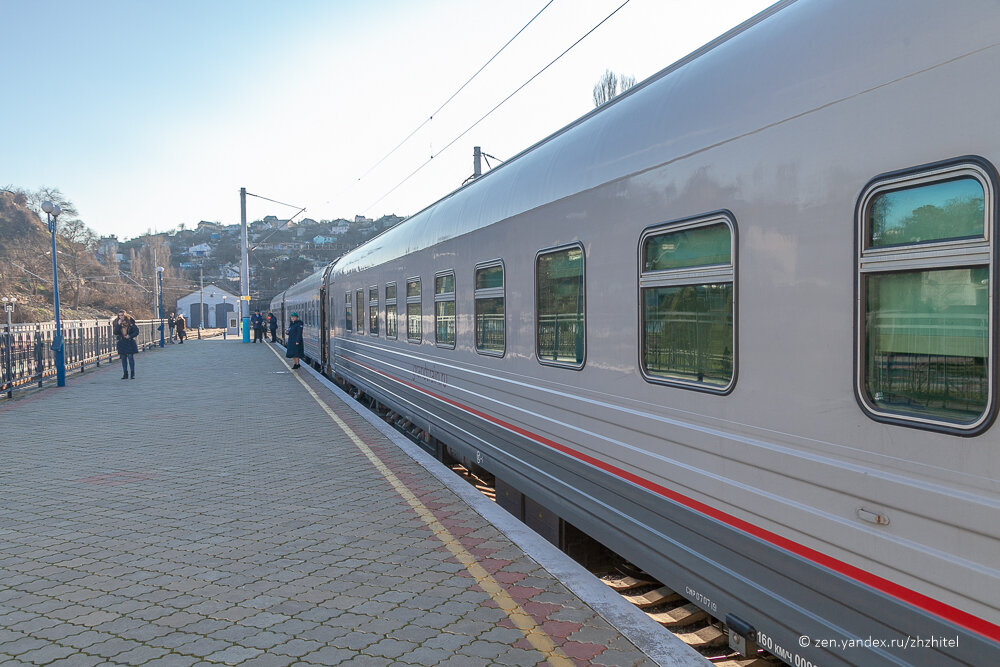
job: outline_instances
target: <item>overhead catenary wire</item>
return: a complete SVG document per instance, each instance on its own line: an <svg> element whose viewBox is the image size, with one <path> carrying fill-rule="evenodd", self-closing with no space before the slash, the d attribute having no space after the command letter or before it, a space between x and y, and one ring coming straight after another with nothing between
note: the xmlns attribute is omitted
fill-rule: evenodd
<svg viewBox="0 0 1000 667"><path fill-rule="evenodd" d="M447 150L492 114L580 43L628 4L631 0L625 0L624 2L551 61L471 125L424 162L391 189L378 199L367 206L365 210L370 210L394 192L429 164L434 158Z"/></svg>
<svg viewBox="0 0 1000 667"><path fill-rule="evenodd" d="M398 144L360 176L357 180L361 181L406 143L439 113L495 59L536 19L555 1L549 0L536 14L462 85L422 122Z"/></svg>

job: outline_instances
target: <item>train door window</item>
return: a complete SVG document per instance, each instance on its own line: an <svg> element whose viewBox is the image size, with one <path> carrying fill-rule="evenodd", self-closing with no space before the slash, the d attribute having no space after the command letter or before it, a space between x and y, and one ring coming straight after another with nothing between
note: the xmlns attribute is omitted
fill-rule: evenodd
<svg viewBox="0 0 1000 667"><path fill-rule="evenodd" d="M345 331L350 333L353 329L352 312L352 295L350 291L345 293Z"/></svg>
<svg viewBox="0 0 1000 667"><path fill-rule="evenodd" d="M369 331L371 335L378 336L379 332L379 295L377 286L373 286L369 288L369 299L368 303L369 313Z"/></svg>
<svg viewBox="0 0 1000 667"><path fill-rule="evenodd" d="M435 275L434 299L435 341L437 346L442 347L454 348L456 343L456 311L455 278L454 270Z"/></svg>
<svg viewBox="0 0 1000 667"><path fill-rule="evenodd" d="M503 356L505 352L505 300L504 269L503 262L497 261L479 265L475 268L474 316L476 350L481 354Z"/></svg>
<svg viewBox="0 0 1000 667"><path fill-rule="evenodd" d="M971 435L988 426L994 411L995 363L995 260L996 178L992 167L977 160L966 159L877 178L863 192L857 209L858 255L858 312L856 390L861 408L875 420Z"/></svg>
<svg viewBox="0 0 1000 667"><path fill-rule="evenodd" d="M586 338L584 249L580 244L539 253L536 257L536 354L541 363L561 365L577 368L584 366Z"/></svg>
<svg viewBox="0 0 1000 667"><path fill-rule="evenodd" d="M397 320L396 287L396 283L388 283L385 288L385 301L386 337L392 339L397 339Z"/></svg>
<svg viewBox="0 0 1000 667"><path fill-rule="evenodd" d="M735 223L728 214L716 214L657 226L645 231L640 240L640 368L647 381L718 393L728 393L734 385L736 340L735 331Z"/></svg>
<svg viewBox="0 0 1000 667"><path fill-rule="evenodd" d="M412 278L407 280L406 287L406 317L407 339L410 342L420 343L422 334L421 328L422 320L421 285L419 278Z"/></svg>
<svg viewBox="0 0 1000 667"><path fill-rule="evenodd" d="M364 312L364 290L360 289L356 291L357 332L360 334L365 334L365 326L364 322L365 318Z"/></svg>

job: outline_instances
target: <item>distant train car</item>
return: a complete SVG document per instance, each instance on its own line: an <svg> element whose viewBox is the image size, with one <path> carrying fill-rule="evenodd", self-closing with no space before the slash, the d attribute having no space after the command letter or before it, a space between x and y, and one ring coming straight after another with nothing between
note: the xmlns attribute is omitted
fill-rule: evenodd
<svg viewBox="0 0 1000 667"><path fill-rule="evenodd" d="M641 566L743 635L793 665L980 665L1000 663L1000 437L996 428L998 175L1000 141L992 111L1000 106L1000 4L984 0L957 3L800 0L780 3L349 254L287 291L284 308L313 307L310 356L332 375L401 413L453 450Z"/></svg>

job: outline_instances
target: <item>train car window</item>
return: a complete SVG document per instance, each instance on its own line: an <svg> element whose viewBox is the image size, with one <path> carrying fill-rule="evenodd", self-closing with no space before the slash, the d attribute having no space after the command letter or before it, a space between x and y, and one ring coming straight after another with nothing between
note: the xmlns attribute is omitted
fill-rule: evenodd
<svg viewBox="0 0 1000 667"><path fill-rule="evenodd" d="M879 421L971 435L988 426L994 415L995 347L995 261L996 177L992 167L973 158L875 178L858 201L858 289L856 394L864 411Z"/></svg>
<svg viewBox="0 0 1000 667"><path fill-rule="evenodd" d="M505 352L505 300L504 267L501 261L476 266L475 272L474 308L475 344L477 352L488 355L503 356Z"/></svg>
<svg viewBox="0 0 1000 667"><path fill-rule="evenodd" d="M350 333L353 329L352 312L352 295L350 291L345 292L345 331Z"/></svg>
<svg viewBox="0 0 1000 667"><path fill-rule="evenodd" d="M435 275L434 298L435 340L436 346L454 348L456 344L456 311L455 276L453 271Z"/></svg>
<svg viewBox="0 0 1000 667"><path fill-rule="evenodd" d="M356 291L357 332L359 334L365 334L365 326L364 322L365 318L364 311L364 291L360 289Z"/></svg>
<svg viewBox="0 0 1000 667"><path fill-rule="evenodd" d="M412 278L407 280L406 287L406 316L407 338L409 342L417 343L421 342L422 333L421 329L422 321L421 285L419 278Z"/></svg>
<svg viewBox="0 0 1000 667"><path fill-rule="evenodd" d="M582 368L584 364L586 339L584 250L579 244L568 247L539 253L536 257L536 353L540 362Z"/></svg>
<svg viewBox="0 0 1000 667"><path fill-rule="evenodd" d="M378 316L379 306L379 293L377 285L369 288L369 299L368 303L369 313L369 331L371 335L378 336L379 332L379 320Z"/></svg>
<svg viewBox="0 0 1000 667"><path fill-rule="evenodd" d="M396 293L396 283L388 283L385 288L385 303L386 337L392 339L397 339L397 316Z"/></svg>
<svg viewBox="0 0 1000 667"><path fill-rule="evenodd" d="M646 230L640 240L640 368L647 381L718 393L731 392L735 377L735 268L734 253L735 223L726 213L673 222Z"/></svg>

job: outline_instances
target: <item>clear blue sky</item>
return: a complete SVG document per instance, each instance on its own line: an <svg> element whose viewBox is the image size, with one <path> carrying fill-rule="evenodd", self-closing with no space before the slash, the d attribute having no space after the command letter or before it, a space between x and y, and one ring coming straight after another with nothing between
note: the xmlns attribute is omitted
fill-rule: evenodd
<svg viewBox="0 0 1000 667"><path fill-rule="evenodd" d="M504 160L592 109L591 89L606 68L643 79L770 5L770 0L633 0L551 68L443 154L437 152L619 6L624 0L557 0L471 84L401 149L365 177L361 176L431 114L536 13L548 0L355 0L126 0L0 0L0 59L4 64L5 99L0 104L0 187L58 187L79 208L82 220L99 233L131 238L150 229L162 231L207 220L239 222L239 189L308 208L304 216L320 219L414 213L457 187L471 173L473 145ZM252 198L247 209L250 220L273 214L284 218L295 211ZM390 195L384 196L432 155L434 161Z"/></svg>

